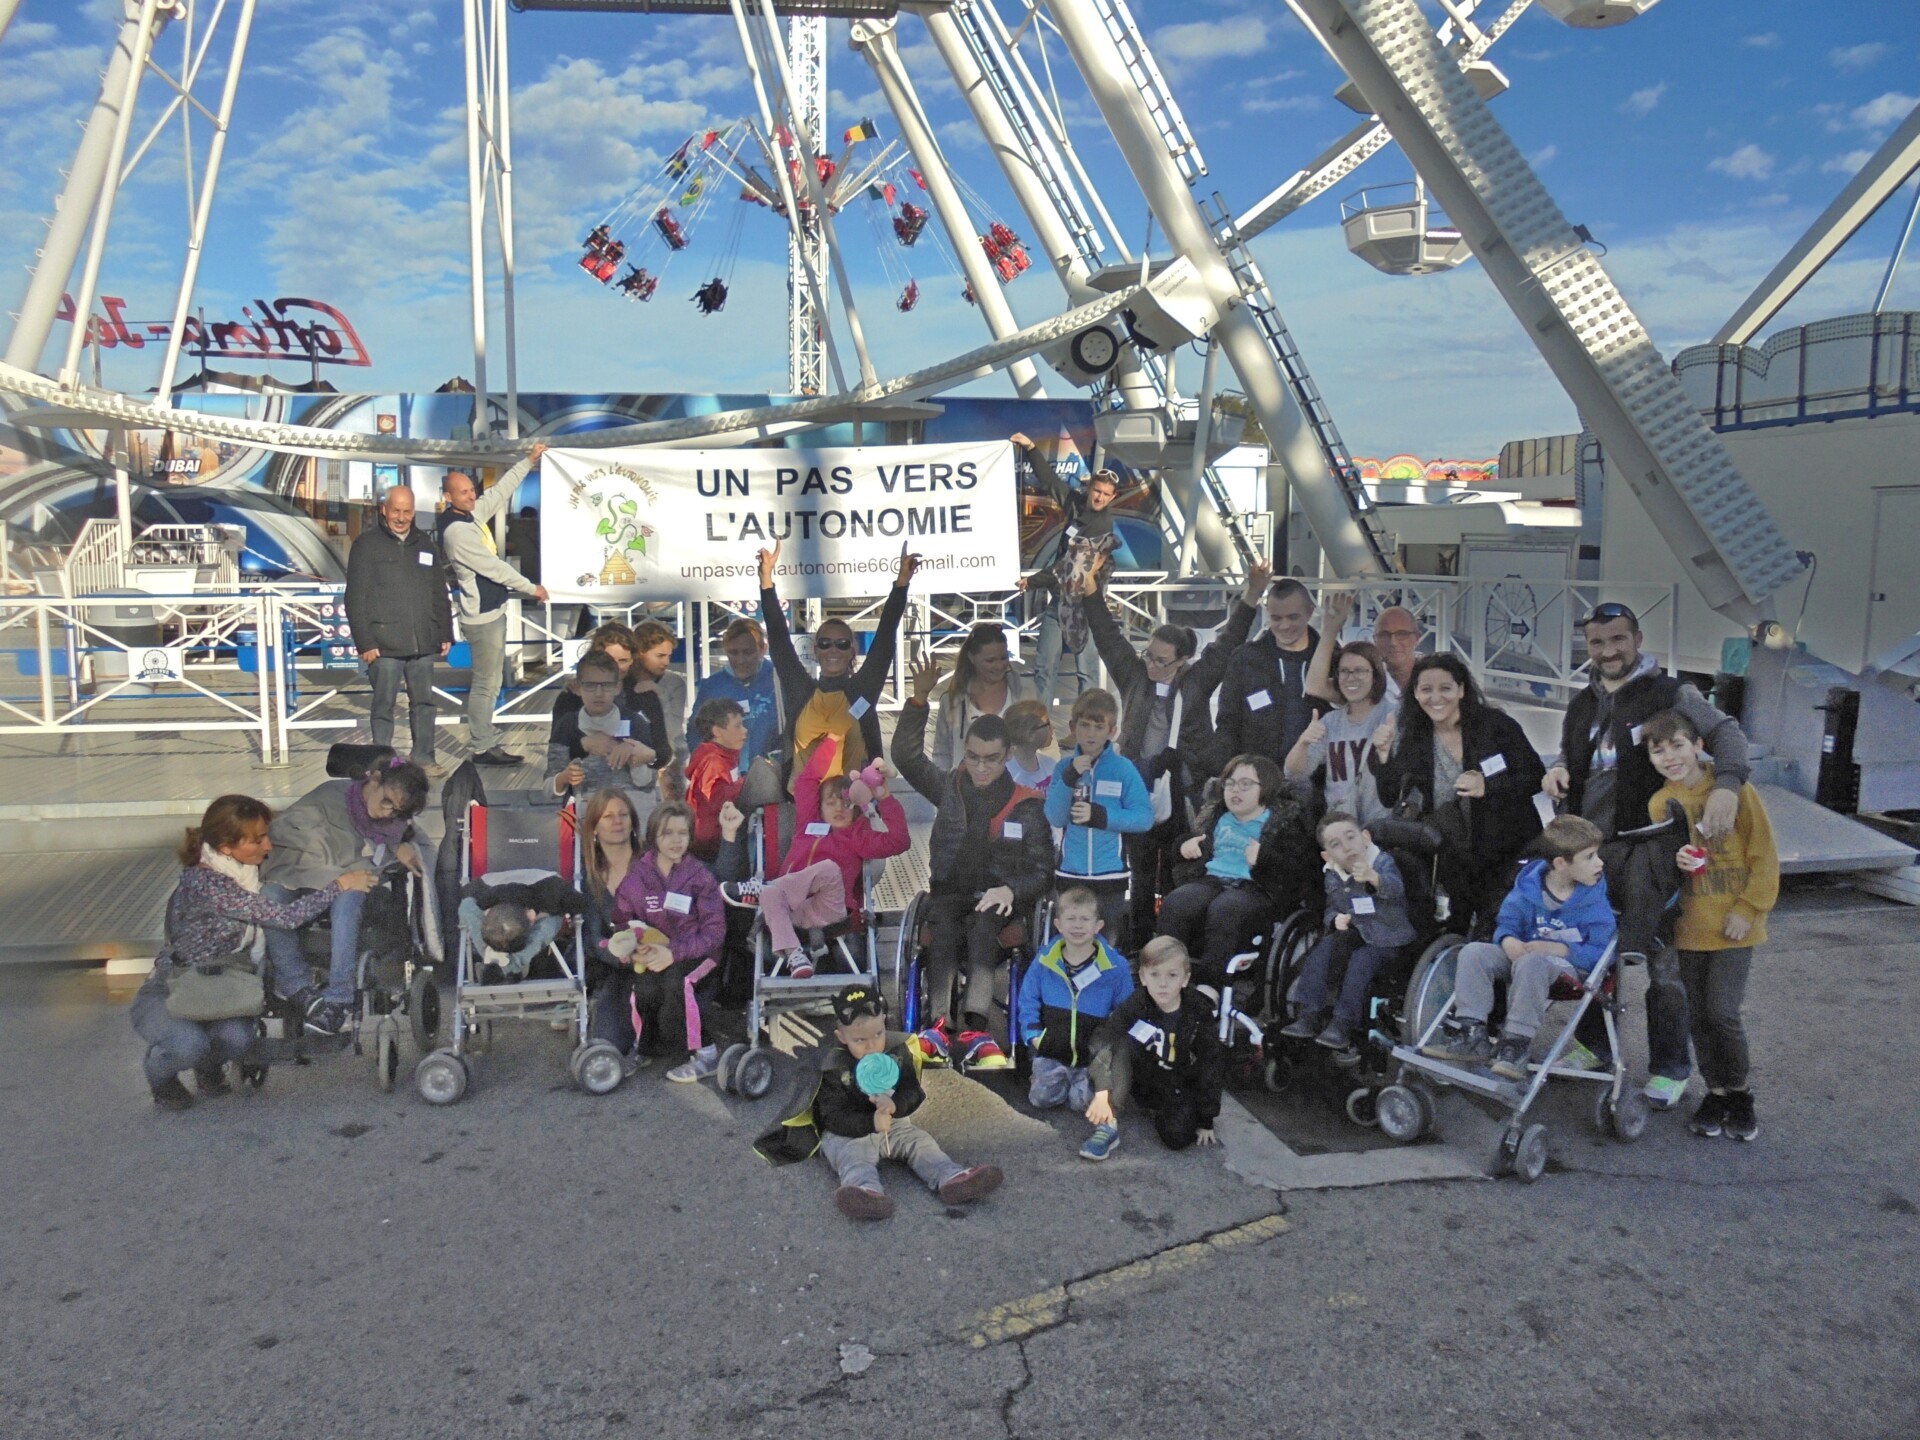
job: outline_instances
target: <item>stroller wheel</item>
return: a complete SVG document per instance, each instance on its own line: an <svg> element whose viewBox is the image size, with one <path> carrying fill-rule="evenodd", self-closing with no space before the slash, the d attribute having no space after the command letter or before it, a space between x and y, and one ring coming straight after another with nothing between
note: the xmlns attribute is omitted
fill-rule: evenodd
<svg viewBox="0 0 1920 1440"><path fill-rule="evenodd" d="M469 1068L463 1057L450 1050L440 1049L428 1053L417 1065L414 1076L416 1088L426 1102L439 1106L451 1105L462 1098L470 1082Z"/></svg>
<svg viewBox="0 0 1920 1440"><path fill-rule="evenodd" d="M1273 1053L1268 1055L1262 1073L1262 1080L1267 1090L1272 1093L1283 1093L1289 1086L1292 1079L1292 1064L1284 1055Z"/></svg>
<svg viewBox="0 0 1920 1440"><path fill-rule="evenodd" d="M1544 1173L1548 1158L1547 1131L1543 1124L1535 1124L1527 1127L1520 1138L1513 1162L1513 1173L1522 1183L1532 1184Z"/></svg>
<svg viewBox="0 0 1920 1440"><path fill-rule="evenodd" d="M569 1067L578 1086L588 1094L598 1096L609 1094L621 1085L625 1074L624 1061L616 1047L604 1040L593 1040L576 1050Z"/></svg>
<svg viewBox="0 0 1920 1440"><path fill-rule="evenodd" d="M764 1097L771 1088L774 1078L774 1066L771 1054L765 1050L753 1049L739 1060L735 1074L735 1082L738 1093L750 1101L756 1101Z"/></svg>
<svg viewBox="0 0 1920 1440"><path fill-rule="evenodd" d="M737 1042L725 1048L720 1056L715 1075L716 1085L723 1093L732 1092L739 1063L748 1052L748 1045Z"/></svg>
<svg viewBox="0 0 1920 1440"><path fill-rule="evenodd" d="M1375 1098L1374 1108L1378 1126L1385 1135L1399 1143L1412 1143L1430 1130L1432 1115L1431 1105L1419 1092L1410 1086L1395 1084L1383 1088Z"/></svg>
<svg viewBox="0 0 1920 1440"><path fill-rule="evenodd" d="M375 1045L376 1078L380 1089L384 1092L391 1092L395 1086L399 1065L399 1048L396 1025L391 1019L384 1016L376 1032Z"/></svg>
<svg viewBox="0 0 1920 1440"><path fill-rule="evenodd" d="M1650 1121L1651 1107L1644 1094L1634 1089L1627 1089L1609 1108L1609 1128L1620 1141L1630 1143L1639 1139L1645 1132Z"/></svg>
<svg viewBox="0 0 1920 1440"><path fill-rule="evenodd" d="M1367 1128L1375 1128L1381 1125L1374 1092L1368 1087L1354 1088L1347 1096L1344 1109L1347 1116L1354 1124Z"/></svg>
<svg viewBox="0 0 1920 1440"><path fill-rule="evenodd" d="M415 968L408 987L407 1007L410 1027L415 1046L422 1056L431 1051L437 1043L440 1021L440 993L432 967L420 966Z"/></svg>

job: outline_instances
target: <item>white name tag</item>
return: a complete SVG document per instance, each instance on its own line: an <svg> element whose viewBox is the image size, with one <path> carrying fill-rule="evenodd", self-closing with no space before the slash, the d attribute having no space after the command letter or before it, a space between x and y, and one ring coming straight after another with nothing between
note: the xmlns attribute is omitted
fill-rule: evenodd
<svg viewBox="0 0 1920 1440"><path fill-rule="evenodd" d="M1170 682L1155 682L1155 692L1157 697L1164 698L1170 695L1172 687Z"/></svg>
<svg viewBox="0 0 1920 1440"><path fill-rule="evenodd" d="M613 733L616 739L626 739L631 737L631 719L623 718L616 722Z"/></svg>
<svg viewBox="0 0 1920 1440"><path fill-rule="evenodd" d="M1246 702L1249 711L1259 711L1269 707L1272 703L1272 698L1267 690L1263 689L1248 695Z"/></svg>
<svg viewBox="0 0 1920 1440"><path fill-rule="evenodd" d="M811 822L805 828L805 833L811 837L821 837L830 833L830 825L825 822Z"/></svg>
<svg viewBox="0 0 1920 1440"><path fill-rule="evenodd" d="M1100 780L1095 783L1094 792L1097 798L1118 798L1122 793L1123 789L1122 782L1115 780Z"/></svg>
<svg viewBox="0 0 1920 1440"><path fill-rule="evenodd" d="M1066 527L1064 534L1065 538L1070 540L1078 536L1080 532L1079 528L1077 524L1071 524Z"/></svg>
<svg viewBox="0 0 1920 1440"><path fill-rule="evenodd" d="M1097 968L1093 963L1089 962L1070 974L1069 979L1076 993L1082 992L1097 979Z"/></svg>
<svg viewBox="0 0 1920 1440"><path fill-rule="evenodd" d="M1371 915L1377 912L1375 901L1371 896L1357 896L1352 898L1351 907L1352 913L1356 915Z"/></svg>
<svg viewBox="0 0 1920 1440"><path fill-rule="evenodd" d="M1478 768L1483 776L1490 778L1505 772L1507 765L1503 754L1495 754L1488 757L1479 764Z"/></svg>
<svg viewBox="0 0 1920 1440"><path fill-rule="evenodd" d="M1630 730L1630 740L1633 745L1637 746L1643 743L1643 725L1633 725Z"/></svg>
<svg viewBox="0 0 1920 1440"><path fill-rule="evenodd" d="M858 720L864 717L871 707L869 701L863 697L858 697L849 705L849 712L852 718Z"/></svg>
<svg viewBox="0 0 1920 1440"><path fill-rule="evenodd" d="M1024 838L1024 827L1022 822L1009 821L1004 823L1002 830L1003 837L1007 839L1019 840Z"/></svg>
<svg viewBox="0 0 1920 1440"><path fill-rule="evenodd" d="M1153 1045L1163 1033L1161 1029L1144 1020L1137 1020L1129 1029L1128 1034L1130 1038L1143 1045Z"/></svg>
<svg viewBox="0 0 1920 1440"><path fill-rule="evenodd" d="M416 553L416 560L418 564L424 567L431 567L435 562L435 557L431 552L425 551L420 551Z"/></svg>
<svg viewBox="0 0 1920 1440"><path fill-rule="evenodd" d="M670 892L665 896L664 907L669 912L680 914L689 914L692 907L692 899L688 894L677 892Z"/></svg>

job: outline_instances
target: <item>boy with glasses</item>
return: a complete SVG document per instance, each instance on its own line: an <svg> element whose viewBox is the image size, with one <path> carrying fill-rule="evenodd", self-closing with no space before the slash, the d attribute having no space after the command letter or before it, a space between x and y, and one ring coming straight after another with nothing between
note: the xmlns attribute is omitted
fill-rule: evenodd
<svg viewBox="0 0 1920 1440"><path fill-rule="evenodd" d="M580 797L609 787L628 791L643 823L657 801L656 751L634 737L632 720L617 704L622 685L617 663L603 652L591 651L581 657L575 671L575 687L582 700L580 710L555 715L547 749L547 777L552 796L563 797L571 792ZM614 752L616 760L634 756L629 765L617 766L605 755L590 752L583 742L590 734L628 743Z"/></svg>

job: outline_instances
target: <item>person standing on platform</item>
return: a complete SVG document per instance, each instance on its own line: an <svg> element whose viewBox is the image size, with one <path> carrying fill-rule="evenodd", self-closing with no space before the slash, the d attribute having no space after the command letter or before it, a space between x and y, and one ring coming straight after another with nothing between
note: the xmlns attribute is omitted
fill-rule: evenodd
<svg viewBox="0 0 1920 1440"><path fill-rule="evenodd" d="M1073 697L1097 684L1096 654L1081 613L1081 591L1072 582L1077 570L1082 573L1089 568L1102 575L1107 560L1119 545L1112 506L1119 490L1119 478L1111 469L1095 471L1083 491L1075 491L1029 437L1016 431L1009 440L1026 453L1043 491L1061 505L1065 523L1052 562L1018 584L1041 607L1034 670L1039 698L1052 709L1063 667L1074 675Z"/></svg>
<svg viewBox="0 0 1920 1440"><path fill-rule="evenodd" d="M403 680L408 691L412 760L433 777L446 773L435 761L435 706L433 698L433 664L447 654L452 642L451 609L440 557L429 534L415 526L416 500L410 487L398 484L387 491L379 503L380 525L362 532L350 548L345 602L353 641L372 683L370 726L375 745L391 745L395 702Z"/></svg>
<svg viewBox="0 0 1920 1440"><path fill-rule="evenodd" d="M536 443L526 458L506 472L497 484L481 495L471 475L458 471L447 472L443 492L449 505L440 520L441 547L451 574L463 636L471 648L471 674L465 714L476 763L489 765L517 765L523 757L505 750L492 716L503 682L506 631L505 608L510 592L547 604L549 591L520 574L500 556L490 528L494 519L510 507L520 484L548 447Z"/></svg>

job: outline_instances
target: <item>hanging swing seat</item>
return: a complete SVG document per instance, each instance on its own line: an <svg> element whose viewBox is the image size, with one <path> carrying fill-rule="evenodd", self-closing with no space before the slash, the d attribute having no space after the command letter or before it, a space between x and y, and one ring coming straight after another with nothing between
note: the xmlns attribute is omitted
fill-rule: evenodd
<svg viewBox="0 0 1920 1440"><path fill-rule="evenodd" d="M912 247L920 237L929 219L929 211L910 202L903 202L899 214L893 218L893 228L897 239L903 247Z"/></svg>
<svg viewBox="0 0 1920 1440"><path fill-rule="evenodd" d="M903 313L912 311L918 304L920 297L920 289L916 281L909 280L897 302L897 309Z"/></svg>
<svg viewBox="0 0 1920 1440"><path fill-rule="evenodd" d="M703 314L711 315L723 310L729 294L728 288L723 279L716 276L698 289L691 298Z"/></svg>
<svg viewBox="0 0 1920 1440"><path fill-rule="evenodd" d="M678 251L686 248L688 239L681 225L672 215L668 207L663 204L654 216L654 225L671 250Z"/></svg>
<svg viewBox="0 0 1920 1440"><path fill-rule="evenodd" d="M618 284L618 290L630 300L644 302L652 299L658 284L658 278L639 266L633 266Z"/></svg>

